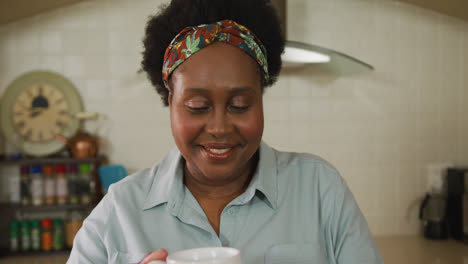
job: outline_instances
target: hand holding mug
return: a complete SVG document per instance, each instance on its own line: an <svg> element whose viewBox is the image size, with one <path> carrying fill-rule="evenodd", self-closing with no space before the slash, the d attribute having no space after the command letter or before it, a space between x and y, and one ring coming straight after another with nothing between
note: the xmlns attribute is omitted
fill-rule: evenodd
<svg viewBox="0 0 468 264"><path fill-rule="evenodd" d="M168 253L165 249L160 249L155 251L154 251L146 255L143 260L138 263L139 264L144 264L155 263L159 263L156 261L162 261L161 263L165 263L164 260L166 260Z"/></svg>

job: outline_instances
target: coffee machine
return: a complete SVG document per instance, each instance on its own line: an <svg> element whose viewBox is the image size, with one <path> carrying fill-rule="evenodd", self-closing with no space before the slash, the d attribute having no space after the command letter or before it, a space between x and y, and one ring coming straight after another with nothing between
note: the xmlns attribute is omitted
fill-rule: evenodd
<svg viewBox="0 0 468 264"><path fill-rule="evenodd" d="M444 239L448 238L448 226L446 210L447 200L446 195L441 193L427 193L420 207L419 217L423 222L424 233L424 237L431 239Z"/></svg>
<svg viewBox="0 0 468 264"><path fill-rule="evenodd" d="M450 168L447 170L448 192L447 209L447 213L449 228L449 232L451 237L458 240L468 241L468 168Z"/></svg>

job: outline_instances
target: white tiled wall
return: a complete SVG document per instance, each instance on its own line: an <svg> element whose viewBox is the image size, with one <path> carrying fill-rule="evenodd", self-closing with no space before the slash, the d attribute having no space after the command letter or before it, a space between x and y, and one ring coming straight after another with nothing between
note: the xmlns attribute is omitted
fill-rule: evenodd
<svg viewBox="0 0 468 264"><path fill-rule="evenodd" d="M375 234L413 234L419 232L420 224L417 218L418 203L425 190L427 165L445 162L468 166L468 88L468 23L426 10L388 0L341 0L325 1L289 0L288 5L288 38L334 49L347 53L373 65L376 71L359 75L334 78L308 70L282 74L277 84L265 93L265 111L266 121L264 139L272 145L283 150L316 153L333 163L347 180ZM86 127L104 138L104 151L114 163L123 163L131 171L150 166L161 159L173 145L167 109L162 107L158 96L144 76L135 72L139 69L142 36L146 19L165 1L95 0L85 2L5 25L0 27L0 93L16 77L29 70L42 69L57 71L68 77L78 88L87 110L100 112L107 118L102 121L87 121Z"/></svg>

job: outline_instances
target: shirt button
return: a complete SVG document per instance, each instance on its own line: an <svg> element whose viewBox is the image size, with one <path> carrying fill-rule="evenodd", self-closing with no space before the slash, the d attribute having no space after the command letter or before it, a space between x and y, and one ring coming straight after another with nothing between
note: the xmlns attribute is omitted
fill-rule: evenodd
<svg viewBox="0 0 468 264"><path fill-rule="evenodd" d="M233 208L229 208L227 211L228 214L230 215L234 214L234 209Z"/></svg>

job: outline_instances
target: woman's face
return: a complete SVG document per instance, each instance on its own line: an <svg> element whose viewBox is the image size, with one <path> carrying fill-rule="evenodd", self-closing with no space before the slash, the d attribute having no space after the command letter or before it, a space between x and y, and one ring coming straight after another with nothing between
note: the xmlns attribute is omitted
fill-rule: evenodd
<svg viewBox="0 0 468 264"><path fill-rule="evenodd" d="M261 141L264 124L263 114L262 93L259 69L255 61L240 49L224 43L214 43L193 55L173 72L171 82L172 92L169 97L169 102L172 132L177 146L186 161L186 167L190 175L197 181L204 184L216 186L235 181L241 175L248 172L255 165L251 160L258 148Z"/></svg>

